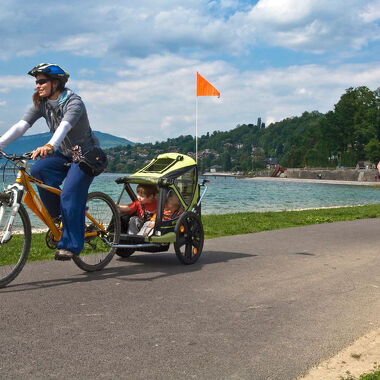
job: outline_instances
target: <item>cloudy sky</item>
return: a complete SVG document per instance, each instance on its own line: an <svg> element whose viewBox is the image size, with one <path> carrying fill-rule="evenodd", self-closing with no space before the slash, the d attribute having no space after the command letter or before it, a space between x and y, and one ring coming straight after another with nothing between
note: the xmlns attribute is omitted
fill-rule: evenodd
<svg viewBox="0 0 380 380"><path fill-rule="evenodd" d="M267 124L314 110L325 112L332 109L347 88L364 85L373 90L380 87L380 0L208 0L128 0L107 2L95 0L68 0L64 2L25 0L2 0L0 6L0 135L20 119L30 103L35 81L26 75L27 71L40 62L55 62L65 68L71 75L68 86L82 97L85 102L93 129L140 142L153 142L195 133L196 75L197 71L214 85L221 93L221 97L200 97L198 122L200 135L217 130L229 130L242 123L256 123L259 116ZM38 121L29 132L33 134L48 131L44 122Z"/></svg>

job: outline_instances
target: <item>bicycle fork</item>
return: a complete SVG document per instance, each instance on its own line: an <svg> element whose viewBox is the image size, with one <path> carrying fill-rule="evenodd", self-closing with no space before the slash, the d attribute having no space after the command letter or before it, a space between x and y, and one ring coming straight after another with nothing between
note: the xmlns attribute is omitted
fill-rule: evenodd
<svg viewBox="0 0 380 380"><path fill-rule="evenodd" d="M0 210L0 224L4 216L6 207L9 207L9 200L12 200L11 210L11 214L4 230L4 233L0 241L0 244L5 244L11 239L13 226L14 221L19 209L23 193L24 187L21 185L16 183L8 187L7 191L4 195L8 196L6 198L1 205Z"/></svg>

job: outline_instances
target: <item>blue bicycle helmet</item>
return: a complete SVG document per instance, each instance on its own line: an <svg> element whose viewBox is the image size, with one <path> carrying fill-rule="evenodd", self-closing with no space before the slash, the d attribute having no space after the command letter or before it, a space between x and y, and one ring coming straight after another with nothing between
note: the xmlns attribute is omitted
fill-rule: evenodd
<svg viewBox="0 0 380 380"><path fill-rule="evenodd" d="M55 64L45 63L41 63L29 71L28 74L35 77L39 74L43 74L58 80L64 85L67 81L70 75L63 69L59 66Z"/></svg>

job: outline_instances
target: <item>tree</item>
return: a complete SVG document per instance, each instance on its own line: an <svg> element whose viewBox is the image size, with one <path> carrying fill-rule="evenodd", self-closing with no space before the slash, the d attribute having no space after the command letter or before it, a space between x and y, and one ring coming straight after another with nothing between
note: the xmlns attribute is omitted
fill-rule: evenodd
<svg viewBox="0 0 380 380"><path fill-rule="evenodd" d="M225 150L221 156L221 162L222 170L227 172L231 170L232 166L231 161L231 157L229 152L227 151L229 150Z"/></svg>
<svg viewBox="0 0 380 380"><path fill-rule="evenodd" d="M252 158L252 169L261 169L265 168L265 154L264 149L260 148L256 148L253 153Z"/></svg>
<svg viewBox="0 0 380 380"><path fill-rule="evenodd" d="M336 126L339 132L338 137L342 142L343 146L341 150L342 152L350 148L356 153L357 159L365 159L365 152L364 148L372 138L377 137L378 128L376 124L379 113L378 106L378 101L375 92L370 91L366 86L347 89L345 94L343 94L339 101L335 106L335 114Z"/></svg>
<svg viewBox="0 0 380 380"><path fill-rule="evenodd" d="M366 156L372 163L376 163L377 164L380 160L380 143L378 139L372 138L369 142L365 147L364 149L366 154Z"/></svg>

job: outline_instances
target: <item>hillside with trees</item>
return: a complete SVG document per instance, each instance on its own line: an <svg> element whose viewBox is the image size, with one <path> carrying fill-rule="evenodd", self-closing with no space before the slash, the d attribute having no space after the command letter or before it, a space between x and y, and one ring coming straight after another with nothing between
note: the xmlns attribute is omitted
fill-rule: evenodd
<svg viewBox="0 0 380 380"><path fill-rule="evenodd" d="M229 131L215 131L202 136L198 140L198 162L202 173L211 167L216 166L222 171L247 172L265 168L268 162L277 162L284 167L317 167L356 166L357 162L366 160L376 163L380 160L380 87L374 92L363 86L347 89L333 109L325 114L315 111L309 112L274 123L266 127L259 118L256 124L242 124ZM166 152L178 152L195 156L195 137L188 135L175 138L162 142L139 144L132 146L118 146L107 150L110 162L108 170L116 172L132 172L143 166L158 154Z"/></svg>
<svg viewBox="0 0 380 380"><path fill-rule="evenodd" d="M30 135L26 135L22 136L14 141L8 145L5 151L8 153L17 154L22 154L26 152L30 152L37 147L40 146L42 141L49 141L53 134L49 132ZM126 139L120 137L114 136L110 134L97 131L93 131L95 135L98 139L102 148L105 149L110 148L116 146L125 145L134 145L136 144Z"/></svg>

